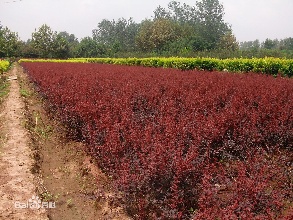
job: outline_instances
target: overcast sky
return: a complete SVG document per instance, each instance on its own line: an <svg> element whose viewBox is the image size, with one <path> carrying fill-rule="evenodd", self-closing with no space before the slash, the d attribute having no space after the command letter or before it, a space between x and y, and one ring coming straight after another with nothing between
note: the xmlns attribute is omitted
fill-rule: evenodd
<svg viewBox="0 0 293 220"><path fill-rule="evenodd" d="M154 9L160 5L166 8L170 0L72 0L0 0L0 21L3 26L7 26L11 30L17 32L22 40L26 40L31 37L31 33L33 32L43 24L47 24L55 31L66 31L75 35L80 39L87 36L91 36L92 31L102 19L117 19L122 17L126 18L133 17L135 21L139 22L144 19L152 17ZM280 39L288 37L293 37L293 0L219 0L224 5L225 13L225 21L230 24L235 35L238 41L245 41L258 39L262 41L268 38L274 39L276 38ZM196 0L176 0L190 5L195 5Z"/></svg>

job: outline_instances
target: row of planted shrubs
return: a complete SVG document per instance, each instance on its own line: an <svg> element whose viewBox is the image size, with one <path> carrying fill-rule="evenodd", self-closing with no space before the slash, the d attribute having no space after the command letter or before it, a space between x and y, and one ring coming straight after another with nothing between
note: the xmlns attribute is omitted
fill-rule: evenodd
<svg viewBox="0 0 293 220"><path fill-rule="evenodd" d="M214 70L218 71L239 72L254 72L275 75L279 74L290 77L293 76L293 60L274 58L266 58L262 59L258 58L254 59L241 59L237 58L233 59L228 59L204 58L140 58L88 58L86 62L101 63L105 63L125 65L135 65L153 67L175 68L183 70L194 70L192 69L212 71Z"/></svg>
<svg viewBox="0 0 293 220"><path fill-rule="evenodd" d="M88 143L88 150L97 160L99 165L113 180L124 196L128 212L136 219L192 219L196 220L211 219L292 219L293 215L292 165L293 129L292 113L293 105L293 88L291 79L253 74L240 74L199 72L195 70L183 72L176 69L148 68L136 66L93 64L23 63L22 65L28 72L30 77L46 100L49 107L70 130L72 135Z"/></svg>
<svg viewBox="0 0 293 220"><path fill-rule="evenodd" d="M132 65L152 67L175 68L183 70L194 70L192 69L212 71L214 70L218 71L239 72L250 72L263 73L273 75L281 74L283 76L293 77L293 60L289 59L271 58L262 58L246 59L242 58L228 59L204 58L179 58L175 57L167 58L154 57L152 58L81 58L65 60L30 60L24 59L19 62L64 62L97 63L103 63L125 65Z"/></svg>

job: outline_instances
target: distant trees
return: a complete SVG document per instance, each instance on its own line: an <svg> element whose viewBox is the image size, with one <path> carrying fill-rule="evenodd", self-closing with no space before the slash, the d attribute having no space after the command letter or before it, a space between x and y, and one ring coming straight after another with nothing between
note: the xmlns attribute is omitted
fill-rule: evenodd
<svg viewBox="0 0 293 220"><path fill-rule="evenodd" d="M217 0L197 0L194 5L190 5L173 0L166 7L158 6L154 11L151 19L145 19L139 23L135 22L132 18L127 19L121 18L114 20L104 19L98 23L96 28L92 31L92 35L78 40L74 34L67 33L66 31L60 32L53 31L48 25L44 24L32 33L32 38L25 42L19 40L17 33L10 31L7 27L3 27L0 22L0 57L7 57L16 56L38 58L36 57L51 58L88 57L114 57L137 56L213 56L218 58L235 57L262 57L269 56L293 58L293 38L277 39L267 39L261 43L259 40L241 42L239 43L233 33L231 26L224 21L224 6Z"/></svg>
<svg viewBox="0 0 293 220"><path fill-rule="evenodd" d="M75 57L103 57L107 53L107 49L105 45L98 43L97 41L90 37L86 37L81 40L76 49Z"/></svg>
<svg viewBox="0 0 293 220"><path fill-rule="evenodd" d="M112 21L105 19L101 21L98 25L97 29L93 29L93 39L98 43L107 47L112 54L123 51L126 52L130 52L135 50L135 39L139 28L139 24L135 23L131 17L127 21L125 18L121 18L117 20L118 21L112 20Z"/></svg>
<svg viewBox="0 0 293 220"><path fill-rule="evenodd" d="M168 56L186 54L191 54L197 51L213 50L219 48L233 50L237 49L238 45L230 27L223 21L224 10L223 5L217 0L198 0L193 7L189 5L175 1L171 1L166 8L159 6L155 9L153 19L146 19L137 24L132 18L127 19L123 18L116 20L111 20L103 19L92 32L92 37L86 37L78 41L75 36L66 32L62 32L58 33L45 24L38 28L32 35L32 39L27 42L20 42L19 54L23 56L30 57L59 58L78 57L117 56L125 54L143 54L147 53Z"/></svg>
<svg viewBox="0 0 293 220"><path fill-rule="evenodd" d="M254 40L256 41L248 41L240 42L239 47L242 50L251 50L255 51L259 50L261 45L259 40Z"/></svg>
<svg viewBox="0 0 293 220"><path fill-rule="evenodd" d="M293 50L293 38L291 37L283 39L280 40L276 39L268 39L268 38L263 42L261 44L259 40L251 41L249 41L241 42L239 46L240 46L240 50L252 50L256 51L261 49L274 50L286 51Z"/></svg>
<svg viewBox="0 0 293 220"><path fill-rule="evenodd" d="M262 46L264 49L277 49L279 42L277 39L273 40L267 38L263 43Z"/></svg>
<svg viewBox="0 0 293 220"><path fill-rule="evenodd" d="M232 31L228 24L223 21L224 11L223 5L217 0L202 0L196 2L196 6L192 6L175 1L171 1L166 9L160 6L155 9L153 18L144 20L139 24L135 23L131 18L127 20L123 18L111 21L105 19L99 23L97 29L93 30L93 39L99 43L105 45L112 53L138 51L145 52L154 52L160 54L166 54L170 52L180 53L183 51L193 51L210 50L215 49L219 46L223 47L228 43L231 50L237 48L237 43L232 36ZM229 36L229 40L234 40L232 44L227 42Z"/></svg>

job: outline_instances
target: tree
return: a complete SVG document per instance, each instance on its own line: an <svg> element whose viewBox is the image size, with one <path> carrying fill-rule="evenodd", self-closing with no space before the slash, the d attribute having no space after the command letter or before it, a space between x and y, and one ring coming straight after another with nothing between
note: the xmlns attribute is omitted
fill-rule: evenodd
<svg viewBox="0 0 293 220"><path fill-rule="evenodd" d="M142 20L141 26L138 33L136 37L136 44L140 50L141 49L143 51L150 51L154 48L155 48L154 42L151 41L149 37L152 33L153 21L147 19L143 21Z"/></svg>
<svg viewBox="0 0 293 220"><path fill-rule="evenodd" d="M188 24L186 23L193 25L195 24L197 20L197 16L195 7L185 4L185 2L182 6L181 3L176 1L171 1L168 5L168 9L163 8L160 6L157 7L154 12L154 20L159 19L165 19L172 20L181 24Z"/></svg>
<svg viewBox="0 0 293 220"><path fill-rule="evenodd" d="M218 48L221 49L232 51L235 51L239 49L239 45L237 41L235 36L231 33L233 32L228 32L224 34L221 38L218 44Z"/></svg>
<svg viewBox="0 0 293 220"><path fill-rule="evenodd" d="M62 40L66 42L64 43L67 44L62 47L67 47L66 51L68 51L63 55L67 55L63 57L74 57L76 56L76 52L79 42L77 38L76 38L74 34L70 34L65 31L58 33L57 38L64 39Z"/></svg>
<svg viewBox="0 0 293 220"><path fill-rule="evenodd" d="M161 19L157 19L153 21L147 20L144 21L141 26L139 33L137 34L136 43L141 50L146 51L150 51L154 50L158 52L159 51L167 44L176 40L180 37L180 26L174 22L170 20L162 18Z"/></svg>
<svg viewBox="0 0 293 220"><path fill-rule="evenodd" d="M257 51L260 49L260 41L258 40L254 40L256 41L248 41L240 42L239 47L240 50L252 50L256 52Z"/></svg>
<svg viewBox="0 0 293 220"><path fill-rule="evenodd" d="M180 38L177 42L175 46L180 50L190 48L197 51L202 50L207 50L216 49L221 43L223 47L224 42L225 40L227 44L228 36L230 36L230 40L234 40L231 35L228 34L232 32L230 28L223 20L224 14L224 8L222 4L220 4L218 0L202 0L197 2L195 6L192 6L175 1L171 1L168 5L168 9L165 9L160 6L154 11L154 21L161 19L166 19L174 22L180 25ZM233 46L237 46L234 43Z"/></svg>
<svg viewBox="0 0 293 220"><path fill-rule="evenodd" d="M0 23L0 57L11 57L18 56L19 46L19 38L17 33L16 32L12 32L8 27L3 28L3 27Z"/></svg>
<svg viewBox="0 0 293 220"><path fill-rule="evenodd" d="M200 26L199 27L199 32L201 37L205 40L207 44L205 46L206 49L213 49L217 46L219 41L225 34L226 33L231 31L231 30L227 23L224 22L224 8L222 4L220 4L218 0L201 0L196 3L197 8L197 12Z"/></svg>
<svg viewBox="0 0 293 220"><path fill-rule="evenodd" d="M20 47L19 50L19 56L22 57L31 58L35 58L39 57L38 51L36 50L32 44L31 40L30 39L25 42L21 41L19 43Z"/></svg>
<svg viewBox="0 0 293 220"><path fill-rule="evenodd" d="M163 9L160 5L154 10L153 14L154 12L154 20L159 19L171 19L171 13L164 8Z"/></svg>
<svg viewBox="0 0 293 220"><path fill-rule="evenodd" d="M127 20L123 18L121 18L117 20L118 21L112 20L112 21L105 19L101 21L98 25L98 28L93 30L93 39L97 41L98 43L106 45L107 47L115 53L121 51L134 51L135 49L134 44L135 46L135 37L138 31L139 25L132 20L134 19L131 18Z"/></svg>
<svg viewBox="0 0 293 220"><path fill-rule="evenodd" d="M262 46L264 49L277 49L279 42L277 39L273 40L267 38L263 43Z"/></svg>
<svg viewBox="0 0 293 220"><path fill-rule="evenodd" d="M293 38L291 37L287 38L286 38L282 40L280 40L280 49L283 50L293 50Z"/></svg>
<svg viewBox="0 0 293 220"><path fill-rule="evenodd" d="M190 6L184 3L183 4L182 6L180 2L172 1L168 4L168 7L172 16L171 16L173 20L181 24L189 24L194 26L198 20L197 12L195 7L194 6Z"/></svg>
<svg viewBox="0 0 293 220"><path fill-rule="evenodd" d="M82 39L76 49L76 56L79 57L102 57L106 55L107 51L105 45L101 44L100 45L97 41L90 37L86 37Z"/></svg>
<svg viewBox="0 0 293 220"><path fill-rule="evenodd" d="M37 30L33 33L32 34L32 44L33 46L36 50L39 56L39 57L48 58L52 58L53 56L54 50L56 46L56 43L54 42L57 36L57 32L52 31L50 27L48 25L44 24Z"/></svg>
<svg viewBox="0 0 293 220"><path fill-rule="evenodd" d="M53 44L53 48L52 57L61 59L65 59L69 57L70 53L69 48L69 42L67 38L61 33L60 35L60 33L55 36L54 35Z"/></svg>

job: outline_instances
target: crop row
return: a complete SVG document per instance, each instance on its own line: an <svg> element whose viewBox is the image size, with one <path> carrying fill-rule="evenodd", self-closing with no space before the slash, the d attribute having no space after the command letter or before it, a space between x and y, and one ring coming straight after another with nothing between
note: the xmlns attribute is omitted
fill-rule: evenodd
<svg viewBox="0 0 293 220"><path fill-rule="evenodd" d="M118 188L124 194L129 213L137 219L289 219L293 217L292 163L293 123L292 113L293 109L293 83L292 79L255 74L237 74L214 72L182 71L175 69L103 64L59 63L21 63L47 102L49 107L69 129L72 136L87 143L89 152L95 157L100 167L112 177Z"/></svg>
<svg viewBox="0 0 293 220"><path fill-rule="evenodd" d="M6 60L0 60L0 74L8 70L10 66L10 62Z"/></svg>
<svg viewBox="0 0 293 220"><path fill-rule="evenodd" d="M27 62L29 61L36 62L44 61L49 62L62 62L101 63L115 64L126 65L134 65L141 66L154 67L175 68L183 70L195 70L193 69L202 70L213 71L244 72L250 72L263 73L273 75L282 74L280 75L291 77L293 76L293 60L286 59L272 58L262 58L246 59L242 58L228 59L202 58L162 58L156 57L158 58L82 58L66 60L20 60Z"/></svg>

